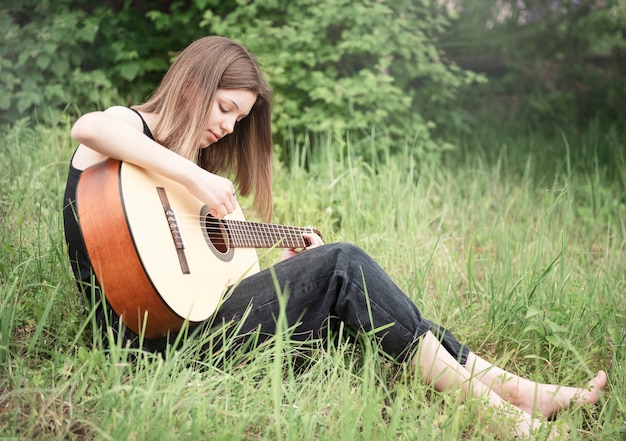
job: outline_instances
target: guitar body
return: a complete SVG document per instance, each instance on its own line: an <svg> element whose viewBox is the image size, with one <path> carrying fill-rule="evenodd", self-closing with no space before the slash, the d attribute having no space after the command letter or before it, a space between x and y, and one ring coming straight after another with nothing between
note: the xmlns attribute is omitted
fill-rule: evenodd
<svg viewBox="0 0 626 441"><path fill-rule="evenodd" d="M214 219L209 223L208 208L189 194L183 185L133 165L109 159L84 171L77 188L77 207L82 233L92 266L109 304L131 330L150 339L159 338L179 329L185 321L198 322L208 319L217 308L228 287L245 277L260 271L255 248L235 248L229 246L228 230L220 220ZM225 219L244 220L243 212L238 208Z"/></svg>

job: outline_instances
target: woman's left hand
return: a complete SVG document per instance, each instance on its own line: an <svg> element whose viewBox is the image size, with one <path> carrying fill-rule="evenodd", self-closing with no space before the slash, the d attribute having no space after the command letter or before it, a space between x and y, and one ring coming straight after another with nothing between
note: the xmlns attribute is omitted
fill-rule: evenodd
<svg viewBox="0 0 626 441"><path fill-rule="evenodd" d="M286 248L283 252L280 260L281 262L298 254L307 250L320 246L324 244L324 242L320 236L316 234L312 233L304 233L303 236L309 243L310 245L304 248Z"/></svg>

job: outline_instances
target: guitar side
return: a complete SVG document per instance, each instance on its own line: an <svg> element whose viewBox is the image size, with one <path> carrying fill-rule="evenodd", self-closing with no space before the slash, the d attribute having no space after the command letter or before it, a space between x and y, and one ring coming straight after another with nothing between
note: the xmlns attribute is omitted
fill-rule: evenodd
<svg viewBox="0 0 626 441"><path fill-rule="evenodd" d="M143 331L146 338L156 338L166 335L168 331L180 329L185 318L193 323L205 320L214 313L227 287L244 277L260 270L255 249L232 249L226 257L210 247L206 239L201 214L203 204L190 195L182 185L133 165L112 160L108 160L84 171L79 184L77 195L78 215L92 266L110 304L128 327L136 333ZM175 214L178 231L184 242L184 249L177 249L171 226L172 218L165 209L161 194L165 194L167 205ZM243 219L242 210L238 207L230 218ZM181 256L187 266L181 265Z"/></svg>

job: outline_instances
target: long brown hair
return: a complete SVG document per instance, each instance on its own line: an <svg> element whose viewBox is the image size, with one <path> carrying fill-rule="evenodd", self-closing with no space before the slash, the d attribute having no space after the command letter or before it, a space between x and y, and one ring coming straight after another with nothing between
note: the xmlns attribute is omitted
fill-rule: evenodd
<svg viewBox="0 0 626 441"><path fill-rule="evenodd" d="M240 195L246 196L254 192L254 208L267 219L271 218L272 206L272 145L270 89L254 56L242 45L225 37L208 36L194 42L182 51L168 70L159 86L147 102L135 107L139 110L157 115L156 124L151 128L157 142L195 162L212 173L232 174ZM217 88L249 90L258 96L248 116L236 124L234 132L205 149L198 149L198 141L206 128L206 123Z"/></svg>

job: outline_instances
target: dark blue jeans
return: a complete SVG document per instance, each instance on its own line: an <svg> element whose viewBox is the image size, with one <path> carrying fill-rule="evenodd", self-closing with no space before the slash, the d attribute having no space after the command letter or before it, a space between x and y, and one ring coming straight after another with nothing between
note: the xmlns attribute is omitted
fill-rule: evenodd
<svg viewBox="0 0 626 441"><path fill-rule="evenodd" d="M231 324L238 334L231 337L241 337L261 331L254 336L260 343L276 333L276 320L282 310L276 290L277 285L286 297L284 310L289 327L293 329L292 339L304 341L314 338L326 338L328 331L341 322L354 331L368 331L380 329L376 334L379 346L386 354L399 361L412 358L422 335L430 330L438 337L447 351L462 364L466 363L469 349L458 342L450 332L423 318L415 304L403 293L376 262L358 247L345 243L334 243L310 249L240 282L206 326L213 327L220 324ZM144 342L144 348L161 352L167 342L163 339ZM133 341L135 336L126 329L126 338Z"/></svg>

